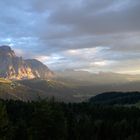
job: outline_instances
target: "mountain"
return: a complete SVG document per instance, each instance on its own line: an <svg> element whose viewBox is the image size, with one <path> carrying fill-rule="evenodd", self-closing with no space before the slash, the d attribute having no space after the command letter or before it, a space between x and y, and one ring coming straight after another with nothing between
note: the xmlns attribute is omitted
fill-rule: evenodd
<svg viewBox="0 0 140 140"><path fill-rule="evenodd" d="M21 57L17 57L14 51L8 46L0 46L0 77L3 78L18 80L25 79L41 78L45 79L50 78L53 76L53 72L45 65L40 62L40 61L33 59L25 60Z"/></svg>

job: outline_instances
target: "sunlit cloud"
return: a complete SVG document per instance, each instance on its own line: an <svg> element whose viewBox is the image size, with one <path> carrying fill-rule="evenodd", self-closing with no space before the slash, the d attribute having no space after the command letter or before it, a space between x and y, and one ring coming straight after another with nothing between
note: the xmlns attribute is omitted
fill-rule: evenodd
<svg viewBox="0 0 140 140"><path fill-rule="evenodd" d="M97 66L102 67L108 65L108 61L96 61L92 63L89 64L92 66Z"/></svg>

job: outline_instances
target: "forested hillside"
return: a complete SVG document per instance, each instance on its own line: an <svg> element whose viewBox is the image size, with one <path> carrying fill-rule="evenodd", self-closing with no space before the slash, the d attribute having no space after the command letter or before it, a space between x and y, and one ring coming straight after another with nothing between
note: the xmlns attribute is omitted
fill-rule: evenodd
<svg viewBox="0 0 140 140"><path fill-rule="evenodd" d="M88 102L86 103L61 103L55 102L53 98L52 100L47 101L47 100L35 102L31 102L11 101L6 101L0 100L0 140L140 140L140 109L135 107L110 106L94 105Z"/></svg>
<svg viewBox="0 0 140 140"><path fill-rule="evenodd" d="M94 104L98 104L102 105L100 104L107 105L114 105L119 104L117 105L135 104L140 101L140 92L104 92L106 93L99 94L89 99L90 102Z"/></svg>

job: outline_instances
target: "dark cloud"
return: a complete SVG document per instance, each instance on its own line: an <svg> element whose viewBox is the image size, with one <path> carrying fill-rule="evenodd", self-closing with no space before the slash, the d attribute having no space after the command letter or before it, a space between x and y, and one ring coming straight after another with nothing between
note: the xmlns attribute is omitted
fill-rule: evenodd
<svg viewBox="0 0 140 140"><path fill-rule="evenodd" d="M140 20L139 16L140 10L140 0L102 0L102 2L98 0L73 0L75 1L61 0L57 1L53 0L26 0L22 1L14 0L1 0L0 3L0 44L9 44L13 46L13 47L19 55L22 55L26 58L30 57L32 58L34 57L39 59L47 64L52 68L59 69L66 67L71 68L89 69L94 71L103 70L110 70L114 71L118 69L120 72L120 67L124 69L129 67L133 61L135 66L133 68L138 68L138 61L140 54ZM122 63L125 63L125 67L122 67Z"/></svg>

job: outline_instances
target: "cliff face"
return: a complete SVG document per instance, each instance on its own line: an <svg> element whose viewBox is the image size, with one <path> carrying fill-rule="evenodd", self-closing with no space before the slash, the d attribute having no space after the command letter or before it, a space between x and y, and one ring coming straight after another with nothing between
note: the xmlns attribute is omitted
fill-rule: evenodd
<svg viewBox="0 0 140 140"><path fill-rule="evenodd" d="M42 78L44 79L51 78L53 76L53 72L45 65L40 62L40 61L33 59L27 60L23 60L22 57L17 57L14 51L8 46L1 46L0 49L0 77L10 79L14 79L18 80L25 79Z"/></svg>
<svg viewBox="0 0 140 140"><path fill-rule="evenodd" d="M37 77L45 79L49 77L53 77L54 73L51 71L50 71L48 67L39 61L35 59L28 59L24 61L26 62L26 63L32 70L34 76L35 74L35 77Z"/></svg>

